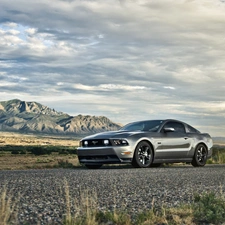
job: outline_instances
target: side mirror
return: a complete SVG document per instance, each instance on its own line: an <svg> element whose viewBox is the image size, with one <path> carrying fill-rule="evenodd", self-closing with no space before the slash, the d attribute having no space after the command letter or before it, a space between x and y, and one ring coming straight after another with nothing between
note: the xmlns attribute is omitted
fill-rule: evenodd
<svg viewBox="0 0 225 225"><path fill-rule="evenodd" d="M165 133L170 132L175 132L175 129L171 127L168 127L163 129Z"/></svg>

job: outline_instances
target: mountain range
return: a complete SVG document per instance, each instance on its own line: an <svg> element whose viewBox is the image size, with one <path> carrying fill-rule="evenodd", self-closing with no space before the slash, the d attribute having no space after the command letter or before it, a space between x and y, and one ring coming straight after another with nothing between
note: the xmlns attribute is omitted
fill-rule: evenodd
<svg viewBox="0 0 225 225"><path fill-rule="evenodd" d="M118 124L113 122L106 117L102 116L79 115L75 116L71 116L67 114L62 112L58 112L55 110L36 102L30 102L22 101L18 99L12 99L14 100L4 101L0 102L0 131L8 131L28 133L60 134L74 134L78 135L89 134L100 132L116 130L122 127Z"/></svg>

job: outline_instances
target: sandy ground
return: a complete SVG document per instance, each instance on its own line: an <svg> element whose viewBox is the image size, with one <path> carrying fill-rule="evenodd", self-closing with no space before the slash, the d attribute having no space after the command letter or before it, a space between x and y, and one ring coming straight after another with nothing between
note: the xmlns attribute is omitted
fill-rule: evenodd
<svg viewBox="0 0 225 225"><path fill-rule="evenodd" d="M55 154L39 156L35 156L30 154L22 155L11 155L10 152L5 152L0 154L0 170L15 170L28 169L32 169L36 168L37 169L50 168L58 164L59 160L67 161L75 166L79 164L78 160L76 155L61 155ZM29 134L22 134L6 132L0 132L0 146L5 146L9 145L14 146L21 146L22 149L24 145L25 146L43 146L47 145L54 146L64 146L75 147L79 146L79 139L70 137L44 136L40 136Z"/></svg>
<svg viewBox="0 0 225 225"><path fill-rule="evenodd" d="M7 132L0 132L0 145L21 145L25 146L30 145L44 145L63 146L79 146L79 138L73 137L75 138L64 136L66 137L56 136L44 136L28 134L23 134Z"/></svg>
<svg viewBox="0 0 225 225"><path fill-rule="evenodd" d="M0 170L16 170L37 169L42 169L53 168L58 165L60 161L62 161L66 162L73 164L73 166L78 166L80 165L78 159L76 155L52 155L54 154L48 155L37 156L26 154L28 155L18 155L14 156L9 154L3 154L5 155L0 155Z"/></svg>

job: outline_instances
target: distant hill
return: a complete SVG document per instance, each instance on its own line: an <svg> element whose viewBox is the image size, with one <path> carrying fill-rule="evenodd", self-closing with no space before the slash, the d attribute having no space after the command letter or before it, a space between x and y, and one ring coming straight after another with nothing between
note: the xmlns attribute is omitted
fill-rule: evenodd
<svg viewBox="0 0 225 225"><path fill-rule="evenodd" d="M107 118L103 116L78 115L74 117L64 113L55 111L55 110L36 102L28 102L22 101L18 99L12 99L14 100L0 102L0 131L27 132L36 133L59 134L75 134L77 135L88 134L107 131L116 130L120 128L120 125L115 123L111 121Z"/></svg>
<svg viewBox="0 0 225 225"><path fill-rule="evenodd" d="M214 146L215 145L225 145L225 137L213 137Z"/></svg>

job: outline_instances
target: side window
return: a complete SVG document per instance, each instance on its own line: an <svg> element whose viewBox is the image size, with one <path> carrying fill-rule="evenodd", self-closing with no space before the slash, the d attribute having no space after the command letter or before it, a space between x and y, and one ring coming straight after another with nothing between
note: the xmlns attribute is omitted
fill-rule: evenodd
<svg viewBox="0 0 225 225"><path fill-rule="evenodd" d="M187 125L187 132L190 133L199 133L199 131L189 125Z"/></svg>
<svg viewBox="0 0 225 225"><path fill-rule="evenodd" d="M174 128L175 132L185 133L185 128L183 124L178 122L169 122L165 124L164 128Z"/></svg>

